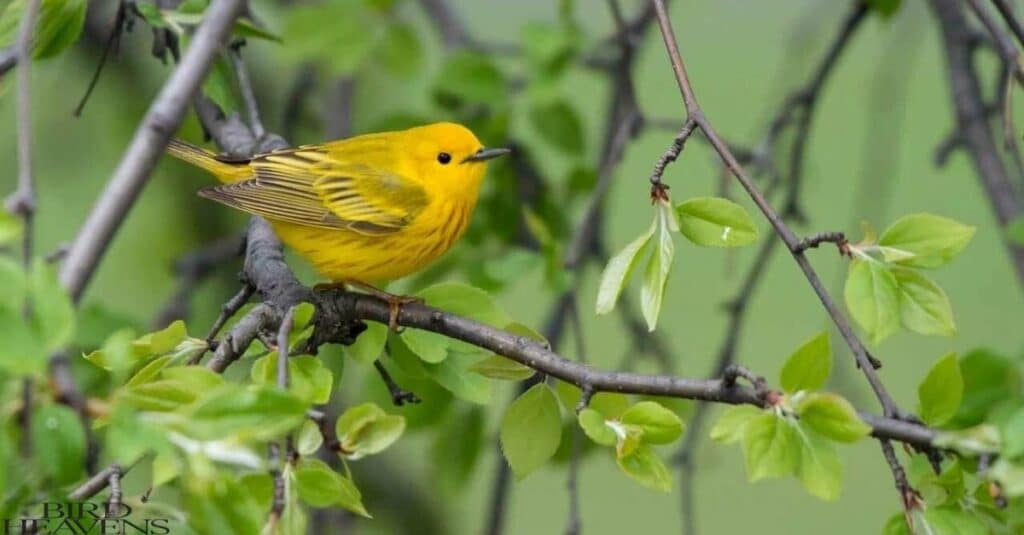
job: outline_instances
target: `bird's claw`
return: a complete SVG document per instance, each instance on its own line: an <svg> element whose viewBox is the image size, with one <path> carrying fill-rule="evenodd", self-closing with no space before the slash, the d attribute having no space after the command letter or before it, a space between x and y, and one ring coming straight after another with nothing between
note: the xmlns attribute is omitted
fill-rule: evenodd
<svg viewBox="0 0 1024 535"><path fill-rule="evenodd" d="M401 332L398 323L398 317L401 311L401 307L408 304L421 304L425 301L422 298L414 296L392 296L386 299L389 307L389 322L388 320L389 329L395 332Z"/></svg>

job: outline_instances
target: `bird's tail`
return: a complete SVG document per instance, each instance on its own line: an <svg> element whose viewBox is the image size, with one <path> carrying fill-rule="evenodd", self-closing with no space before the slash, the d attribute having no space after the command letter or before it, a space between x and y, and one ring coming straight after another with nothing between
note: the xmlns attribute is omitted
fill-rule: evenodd
<svg viewBox="0 0 1024 535"><path fill-rule="evenodd" d="M233 163L224 161L218 158L216 153L177 139L172 139L167 146L167 152L173 156L209 172L216 176L221 182L228 183L246 179L252 176L252 171L246 163Z"/></svg>

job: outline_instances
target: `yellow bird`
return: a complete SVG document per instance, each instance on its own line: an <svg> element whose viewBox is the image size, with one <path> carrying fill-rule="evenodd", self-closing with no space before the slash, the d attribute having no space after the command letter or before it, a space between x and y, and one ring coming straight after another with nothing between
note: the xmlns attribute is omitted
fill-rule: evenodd
<svg viewBox="0 0 1024 535"><path fill-rule="evenodd" d="M373 285L418 272L446 252L464 234L476 203L488 160L509 153L506 148L485 148L469 128L453 123L437 123L401 131L377 133L257 155L247 160L229 159L179 140L171 140L167 150L172 155L214 174L224 185L202 189L199 195L267 219L283 242L310 261L320 274L337 284L347 284L386 299L391 307L390 327L395 329L399 307L416 299L383 292Z"/></svg>

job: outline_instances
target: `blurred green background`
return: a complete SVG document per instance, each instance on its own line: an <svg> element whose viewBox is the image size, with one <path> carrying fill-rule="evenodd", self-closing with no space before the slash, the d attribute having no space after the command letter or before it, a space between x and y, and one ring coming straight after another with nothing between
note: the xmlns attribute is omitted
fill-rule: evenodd
<svg viewBox="0 0 1024 535"><path fill-rule="evenodd" d="M872 350L886 364L880 373L902 407L914 409L917 385L930 365L944 353L984 346L1012 356L1022 352L1024 301L982 190L965 155L956 152L944 169L933 166L933 151L951 129L953 116L935 22L924 6L910 2L890 21L871 16L844 54L819 103L808 148L802 204L810 221L800 231L842 230L857 238L861 219L881 229L900 215L927 210L979 227L965 255L933 275L952 300L960 334L950 339L900 333ZM71 52L35 68L33 98L35 165L39 188L38 249L45 252L71 239L116 165L146 107L170 69L149 57L149 31L140 24L123 44L119 59L109 65L81 119L71 114L95 67L100 45L82 42ZM683 55L704 110L724 137L753 146L786 95L804 82L848 10L847 2L705 0L673 3L671 11ZM842 499L828 504L809 496L794 478L747 484L739 448L703 443L694 495L701 533L760 532L798 534L876 532L900 506L887 467L874 440L841 449L846 471ZM244 227L245 217L193 194L208 178L165 158L126 221L85 296L146 326L175 287L171 263L184 253ZM705 376L721 342L727 318L722 305L736 290L756 247L727 251L680 244L659 329L672 345L679 375ZM780 248L752 302L739 350L740 361L775 381L782 361L795 347L830 324L802 275ZM640 487L622 475L605 451L585 459L580 475L583 528L587 534L679 532L681 492L664 495ZM466 488L437 492L431 462L432 433L409 433L381 458L403 489L418 492L437 509L446 533L477 533L483 525L497 448L487 446ZM424 57L413 78L398 80L369 72L356 83L352 129L362 133L382 118L400 112L431 114L430 90L443 54L436 31L415 2L406 2L398 12L415 22ZM646 227L651 216L646 183L652 166L674 133L652 128L629 145L608 201L607 245L615 251ZM555 533L564 530L568 508L565 465L553 465L513 485L506 518L509 534ZM518 42L523 23L557 18L557 6L547 1L462 0L450 2L475 36L496 42ZM649 30L634 72L640 106L648 117L682 122L682 105L657 32ZM268 130L280 129L285 94L299 67L275 43L251 42L245 51ZM597 268L586 271L581 295L590 361L598 367L614 367L628 347L618 318L592 315ZM584 120L588 162L597 162L608 84L601 73L574 68L563 87ZM675 199L714 194L719 186L720 166L704 144L691 141L683 157L665 174ZM553 298L536 272L509 286L499 297L514 318L539 329ZM196 295L189 324L202 333L235 287L233 266L203 284ZM10 76L0 88L0 146L9 147L0 162L0 191L13 190L16 173L13 89ZM865 410L879 410L847 351L839 345L831 387ZM591 46L613 28L605 2L577 1L576 14ZM414 513L377 506L376 489L365 500L379 520L357 523L360 533L393 533L391 518ZM828 248L809 254L824 279L837 289L846 265ZM346 403L360 401L369 370L352 363L339 390ZM536 153L541 168L557 183L573 163L553 150ZM321 80L306 109L314 117L330 112L335 82ZM259 1L254 9L270 29L279 31L286 7ZM486 426L494 430L512 386L496 393ZM512 116L511 129L518 138L535 136L526 117ZM326 134L306 124L292 143L320 142ZM182 136L200 139L194 117L189 119ZM113 6L93 2L100 20L108 20ZM316 280L299 259L292 260L307 282ZM640 2L623 1L626 13L634 13ZM511 75L516 62L501 60Z"/></svg>

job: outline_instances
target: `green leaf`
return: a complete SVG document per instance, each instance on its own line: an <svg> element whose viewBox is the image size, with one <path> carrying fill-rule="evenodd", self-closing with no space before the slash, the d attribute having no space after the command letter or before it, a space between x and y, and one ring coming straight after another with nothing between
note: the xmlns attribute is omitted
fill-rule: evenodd
<svg viewBox="0 0 1024 535"><path fill-rule="evenodd" d="M892 272L879 261L855 259L851 264L845 286L844 294L847 306L854 319L868 334L873 342L877 344L899 329L899 298L897 281Z"/></svg>
<svg viewBox="0 0 1024 535"><path fill-rule="evenodd" d="M233 436L241 440L269 440L277 438L303 423L310 405L291 394L270 386L252 386L245 388L232 384L225 384L199 399L191 405L177 412L182 418L177 422L182 433L200 440L215 440Z"/></svg>
<svg viewBox="0 0 1024 535"><path fill-rule="evenodd" d="M641 440L647 443L656 444L668 444L674 442L683 433L683 423L675 413L654 401L641 401L626 410L620 418L621 423L639 427L643 432Z"/></svg>
<svg viewBox="0 0 1024 535"><path fill-rule="evenodd" d="M427 331L410 328L402 331L399 336L408 348L412 352L425 362L434 364L439 363L446 359L448 355L449 339L442 335Z"/></svg>
<svg viewBox="0 0 1024 535"><path fill-rule="evenodd" d="M314 458L302 458L295 469L295 477L298 493L302 500L315 507L328 507L332 505L338 505L363 517L372 518L362 503L361 493L351 480L342 476L333 470L324 462Z"/></svg>
<svg viewBox="0 0 1024 535"><path fill-rule="evenodd" d="M562 99L554 100L545 99L532 105L529 111L529 117L535 129L543 141L569 155L581 155L585 145L583 124L576 110L566 101Z"/></svg>
<svg viewBox="0 0 1024 535"><path fill-rule="evenodd" d="M403 77L409 77L415 74L423 63L423 53L419 38L413 26L402 23L395 23L388 26L378 46L377 53L381 66L393 75Z"/></svg>
<svg viewBox="0 0 1024 535"><path fill-rule="evenodd" d="M212 64L202 85L202 92L220 108L225 114L238 109L238 104L231 67L225 57L217 57Z"/></svg>
<svg viewBox="0 0 1024 535"><path fill-rule="evenodd" d="M1024 453L1024 408L1020 408L1013 413L1000 427L1000 431L1003 445L1001 453L1005 458L1012 459L1019 456Z"/></svg>
<svg viewBox="0 0 1024 535"><path fill-rule="evenodd" d="M86 0L41 0L33 38L33 59L43 59L55 56L75 42L81 33L85 20ZM26 3L26 0L14 0L7 5L0 19L0 47L12 46L17 38Z"/></svg>
<svg viewBox="0 0 1024 535"><path fill-rule="evenodd" d="M976 228L962 224L954 220L926 213L921 213L902 217L885 230L879 239L879 245L912 254L913 256L899 255L898 259L886 254L887 261L912 267L933 268L946 264L962 251L974 235Z"/></svg>
<svg viewBox="0 0 1024 535"><path fill-rule="evenodd" d="M628 455L616 458L618 465L625 473L645 487L664 492L671 492L671 477L664 463L648 445L640 445Z"/></svg>
<svg viewBox="0 0 1024 535"><path fill-rule="evenodd" d="M747 424L756 418L765 414L765 410L749 405L737 405L728 408L723 412L710 431L710 438L715 441L727 444L736 442L742 440L745 435Z"/></svg>
<svg viewBox="0 0 1024 535"><path fill-rule="evenodd" d="M798 475L806 490L813 495L827 501L834 501L839 498L843 470L841 462L833 445L810 429L797 428L797 435L801 441L800 460Z"/></svg>
<svg viewBox="0 0 1024 535"><path fill-rule="evenodd" d="M448 57L438 72L438 77L435 81L434 88L435 92L444 98L454 98L468 103L498 105L504 103L507 97L506 85L504 76L486 55L474 52L463 51L452 54Z"/></svg>
<svg viewBox="0 0 1024 535"><path fill-rule="evenodd" d="M422 367L430 378L459 398L483 405L488 404L491 398L491 380L474 372L470 369L481 360L480 355L451 352L444 361L436 364L423 363Z"/></svg>
<svg viewBox="0 0 1024 535"><path fill-rule="evenodd" d="M295 442L295 448L298 453L303 456L309 456L315 454L323 444L323 436L318 425L311 420L307 420L302 425L296 435Z"/></svg>
<svg viewBox="0 0 1024 535"><path fill-rule="evenodd" d="M651 240L657 227L655 219L648 230L628 244L623 250L610 259L602 274L596 304L596 314L606 314L613 310L618 298L642 256L646 256Z"/></svg>
<svg viewBox="0 0 1024 535"><path fill-rule="evenodd" d="M125 403L137 409L147 411L172 411L193 402L203 395L225 384L223 377L201 366L184 366L182 367L165 367L160 373L161 379L139 382L132 381L124 388L119 390L115 397L115 403Z"/></svg>
<svg viewBox="0 0 1024 535"><path fill-rule="evenodd" d="M541 466L554 455L561 440L561 415L558 401L553 391L545 384L541 383L533 386L511 404L502 419L500 430L500 441L502 451L517 479L522 479Z"/></svg>
<svg viewBox="0 0 1024 535"><path fill-rule="evenodd" d="M920 417L926 423L933 426L941 425L953 417L956 413L961 401L963 393L963 380L955 353L949 353L936 362L918 388L918 396L920 407Z"/></svg>
<svg viewBox="0 0 1024 535"><path fill-rule="evenodd" d="M788 359L784 365L781 374L781 385L786 392L793 393L803 390L812 391L818 390L823 387L831 372L832 362L831 348L828 331L822 331L797 349Z"/></svg>
<svg viewBox="0 0 1024 535"><path fill-rule="evenodd" d="M658 216L657 249L652 254L646 268L641 293L641 309L650 332L655 330L660 313L668 278L672 265L674 253L674 245L670 231L674 224L668 203L658 203Z"/></svg>
<svg viewBox="0 0 1024 535"><path fill-rule="evenodd" d="M48 353L36 334L25 321L20 310L0 306L0 325L4 325L3 334L3 343L0 343L0 369L5 370L13 375L42 375L46 370Z"/></svg>
<svg viewBox="0 0 1024 535"><path fill-rule="evenodd" d="M526 58L535 69L550 77L559 75L572 57L579 39L579 32L573 27L569 25L558 25L544 22L530 21L520 27L521 41Z"/></svg>
<svg viewBox="0 0 1024 535"><path fill-rule="evenodd" d="M952 431L940 432L933 441L935 447L954 450L964 455L975 456L985 454L993 454L999 451L1001 444L998 430L991 424L983 424L971 428Z"/></svg>
<svg viewBox="0 0 1024 535"><path fill-rule="evenodd" d="M909 330L922 334L935 334L949 336L956 334L952 308L948 298L944 291L930 279L914 269L897 268L893 270L899 289L899 304L901 323Z"/></svg>
<svg viewBox="0 0 1024 535"><path fill-rule="evenodd" d="M182 320L176 320L162 330L146 334L133 342L133 349L139 352L147 354L163 354L171 351L187 338L186 326Z"/></svg>
<svg viewBox="0 0 1024 535"><path fill-rule="evenodd" d="M884 18L890 17L899 10L902 0L866 0L867 6L872 10L878 13Z"/></svg>
<svg viewBox="0 0 1024 535"><path fill-rule="evenodd" d="M710 247L730 247L746 245L755 242L758 237L758 230L748 212L741 206L724 198L710 197L701 197L687 200L676 205L675 209L679 224L679 229L685 237L695 244Z"/></svg>
<svg viewBox="0 0 1024 535"><path fill-rule="evenodd" d="M394 443L403 433L406 423L404 417L397 415L389 415L373 403L368 402L353 407L345 411L337 421L335 427L335 431L345 457L350 460L357 460L367 455L379 453Z"/></svg>
<svg viewBox="0 0 1024 535"><path fill-rule="evenodd" d="M358 336L355 343L345 348L347 354L359 362L366 364L371 364L380 357L384 349L387 339L389 331L387 325L374 322L366 322L367 329Z"/></svg>
<svg viewBox="0 0 1024 535"><path fill-rule="evenodd" d="M436 437L431 453L434 477L438 478L442 484L457 489L462 488L471 477L484 446L491 446L489 434L485 436L485 414L483 406L463 405L452 412L441 427L436 429Z"/></svg>
<svg viewBox="0 0 1024 535"><path fill-rule="evenodd" d="M84 429L78 416L74 411L63 405L48 404L33 409L31 417L31 435L33 447L32 457L39 471L59 485L71 483L79 479L83 471L86 441Z"/></svg>
<svg viewBox="0 0 1024 535"><path fill-rule="evenodd" d="M328 71L327 75L336 76L351 74L363 65L370 56L376 42L375 33L381 22L360 0L335 0L328 2L300 5L288 10L282 35L287 46L281 47L281 52L294 61L313 61ZM325 20L331 20L331 31L321 31Z"/></svg>
<svg viewBox="0 0 1024 535"><path fill-rule="evenodd" d="M427 305L455 314L471 318L489 325L500 328L510 323L510 319L490 294L480 289L466 284L451 282L445 282L428 287L415 294L424 300Z"/></svg>
<svg viewBox="0 0 1024 535"><path fill-rule="evenodd" d="M75 317L74 306L58 280L55 268L38 259L34 264L28 278L29 296L33 318L42 342L46 350L52 350L63 346L73 338L75 325Z"/></svg>
<svg viewBox="0 0 1024 535"><path fill-rule="evenodd" d="M767 412L752 419L746 424L743 440L743 450L749 482L754 482L766 478L786 476L796 473L800 460L800 440L793 427L786 419L771 412Z"/></svg>
<svg viewBox="0 0 1024 535"><path fill-rule="evenodd" d="M493 354L485 359L471 366L470 370L483 376L494 379L518 381L527 379L533 376L536 372L532 369L508 358Z"/></svg>
<svg viewBox="0 0 1024 535"><path fill-rule="evenodd" d="M871 433L871 428L860 419L852 405L845 399L835 394L815 392L807 395L801 399L797 405L796 410L802 424L833 440L843 442L855 442Z"/></svg>
<svg viewBox="0 0 1024 535"><path fill-rule="evenodd" d="M1005 228L1006 238L1012 243L1024 247L1024 216L1019 216L1008 223ZM0 219L0 243L3 243L3 226L2 219Z"/></svg>
<svg viewBox="0 0 1024 535"><path fill-rule="evenodd" d="M998 481L1006 495L1010 497L1018 497L1024 495L1024 465L1012 462L1004 458L1000 458L989 468L989 475L993 480Z"/></svg>
<svg viewBox="0 0 1024 535"><path fill-rule="evenodd" d="M251 20L244 17L236 19L234 27L234 34L241 37L260 39L280 43L282 42L281 37L267 29L257 25Z"/></svg>
<svg viewBox="0 0 1024 535"><path fill-rule="evenodd" d="M20 239L22 230L22 224L21 219L0 208L0 246L8 246L14 243ZM3 261L13 263L13 260L5 257Z"/></svg>
<svg viewBox="0 0 1024 535"><path fill-rule="evenodd" d="M333 383L333 373L325 367L320 359L310 356L298 356L288 358L288 391L300 399L313 404L323 404L329 401ZM277 370L278 352L273 352L255 361L250 372L253 381L258 384L277 385Z"/></svg>
<svg viewBox="0 0 1024 535"><path fill-rule="evenodd" d="M604 416L599 412L590 408L586 408L577 415L578 423L588 437L598 444L606 446L615 446L617 441L617 436L613 429L607 425Z"/></svg>
<svg viewBox="0 0 1024 535"><path fill-rule="evenodd" d="M960 358L960 367L964 386L961 404L955 417L950 423L952 427L960 428L973 426L982 423L993 408L1008 399L1012 399L1021 394L1021 374L1015 363L1007 358L985 349L977 349Z"/></svg>

